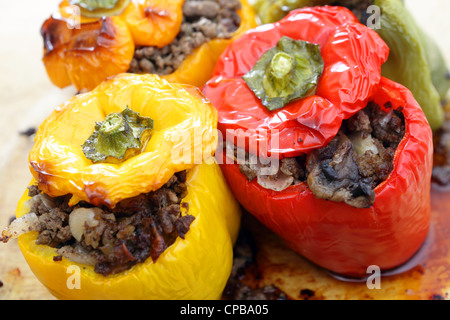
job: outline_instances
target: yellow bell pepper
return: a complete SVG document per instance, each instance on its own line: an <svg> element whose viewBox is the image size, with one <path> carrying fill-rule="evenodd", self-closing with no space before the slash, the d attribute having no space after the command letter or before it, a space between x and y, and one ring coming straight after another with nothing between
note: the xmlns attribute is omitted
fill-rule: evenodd
<svg viewBox="0 0 450 320"><path fill-rule="evenodd" d="M177 172L193 168L196 162L211 158L217 143L217 134L216 130L217 112L210 103L206 103L197 89L182 84L171 84L155 75L145 75L121 74L110 80L106 81L90 92L76 96L55 110L41 125L35 137L35 143L29 155L30 169L39 185L40 190L53 197L69 194L73 195L69 205L74 205L82 200L98 206L102 205L113 206L122 199L157 190ZM81 146L93 132L96 122L103 121L108 114L122 111L127 105L142 116L154 119L155 127L144 151L119 165L112 163L95 164L84 156ZM178 155L189 158L181 162ZM191 152L192 139L196 144Z"/></svg>
<svg viewBox="0 0 450 320"><path fill-rule="evenodd" d="M162 77L172 82L185 83L200 87L202 87L210 78L213 72L215 66L221 54L228 45L247 31L257 26L256 17L254 10L248 3L246 0L241 0L242 8L237 12L241 18L241 22L240 26L231 39L214 39L209 42L205 43L193 51L182 63L175 72Z"/></svg>
<svg viewBox="0 0 450 320"><path fill-rule="evenodd" d="M34 231L21 235L18 241L21 251L34 274L57 298L66 299L216 299L220 298L231 271L233 245L237 237L240 221L240 208L229 189L213 156L217 142L216 130L217 114L214 108L197 89L189 86L170 83L154 75L140 75L122 74L105 82L91 92L78 95L54 111L40 127L35 138L35 144L30 154L31 171L41 191L53 196L73 193L71 205L83 200L95 205L106 205L112 207L119 201L143 193L158 189L176 172L187 169L187 196L181 201L189 204L188 213L195 217L184 239L178 237L175 242L164 251L154 263L151 258L120 273L106 276L96 273L93 266L79 264L65 259L54 261L55 249L48 246L35 244L38 233ZM119 163L94 163L83 155L81 145L93 131L95 122L103 120L108 114L122 110L125 106L154 121L154 128L147 144L141 153ZM17 219L27 213L25 203L29 198L26 192L19 202L16 213ZM71 288L70 283L74 265L79 269L79 288ZM181 160L176 157L190 148L194 150ZM191 139L194 134L200 134L201 139Z"/></svg>

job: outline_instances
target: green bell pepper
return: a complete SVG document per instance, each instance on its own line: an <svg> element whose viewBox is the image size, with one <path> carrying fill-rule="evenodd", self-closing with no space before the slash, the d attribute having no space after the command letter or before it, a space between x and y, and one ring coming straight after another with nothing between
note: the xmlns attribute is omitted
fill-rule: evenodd
<svg viewBox="0 0 450 320"><path fill-rule="evenodd" d="M426 36L416 23L412 15L405 7L401 0L257 0L254 6L262 23L271 23L279 20L291 10L307 6L328 5L340 5L349 8L358 18L365 25L370 15L367 11L368 6L375 5L381 9L380 29L375 29L390 48L390 54L388 60L382 67L382 75L403 85L410 89L414 96L421 106L432 128L437 129L441 127L444 120L444 112L442 106L450 87L449 74L444 59L437 46L430 37Z"/></svg>

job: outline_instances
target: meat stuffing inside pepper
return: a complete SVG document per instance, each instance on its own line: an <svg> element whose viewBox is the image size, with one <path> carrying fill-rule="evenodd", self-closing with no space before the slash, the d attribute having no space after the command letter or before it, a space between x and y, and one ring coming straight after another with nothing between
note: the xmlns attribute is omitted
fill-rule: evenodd
<svg viewBox="0 0 450 320"><path fill-rule="evenodd" d="M241 9L241 4L239 0L210 0L206 1L190 0L185 0L183 7L183 21L178 34L174 41L170 44L161 48L151 46L145 47L137 47L135 51L133 60L131 62L129 72L134 73L156 73L162 75L166 75L175 71L188 55L203 44L213 39L229 39L239 27L241 22L240 16L237 14L237 10Z"/></svg>
<svg viewBox="0 0 450 320"><path fill-rule="evenodd" d="M114 209L93 206L86 202L81 202L72 208L68 204L71 195L56 197L50 197L40 191L36 185L29 186L29 194L31 198L27 203L30 213L18 219L27 219L28 231L38 231L37 244L47 245L55 248L55 262L63 257L75 262L95 266L95 272L105 275L115 274L126 270L150 257L155 262L162 253L179 237L184 238L195 218L188 214L188 204L180 202L187 194L186 179L186 171L177 172L162 188L155 191L120 201ZM14 228L14 221L7 230L3 232L4 242L6 233L12 233ZM17 232L14 237L18 236Z"/></svg>
<svg viewBox="0 0 450 320"><path fill-rule="evenodd" d="M250 180L257 179L257 183L265 188L277 191L281 191L295 184L305 182L317 198L346 203L354 207L361 208L371 207L375 200L375 194L374 189L389 176L393 168L393 161L396 149L405 134L405 123L403 115L400 110L395 110L388 104L383 108L374 103L369 103L366 108L344 122L338 134L327 146L295 158L285 158L280 161L276 171L268 175L262 171L266 166L267 161L263 161L246 153L244 164L240 159L240 171ZM233 148L235 161L239 152L237 147L228 144L227 148Z"/></svg>

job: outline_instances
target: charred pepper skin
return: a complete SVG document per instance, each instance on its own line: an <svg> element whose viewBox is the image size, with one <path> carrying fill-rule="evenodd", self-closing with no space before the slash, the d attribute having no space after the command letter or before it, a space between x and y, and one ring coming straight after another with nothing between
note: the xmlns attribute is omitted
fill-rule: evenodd
<svg viewBox="0 0 450 320"><path fill-rule="evenodd" d="M196 217L184 239L179 238L161 254L155 263L149 259L123 272L109 276L104 276L95 272L94 267L75 263L64 258L54 262L55 248L36 244L37 232L31 232L21 235L18 240L19 246L32 271L54 296L61 299L163 299L219 299L231 272L233 251L240 225L241 209L227 185L219 166L214 160L213 156L217 143L216 127L217 115L213 106L205 99L197 88L167 82L154 75L140 75L122 74L103 83L97 88L85 94L78 95L55 110L40 127L35 138L35 149L30 153L31 169L36 178L32 183L39 185L41 190L49 194L74 193L72 205L83 199L97 206L112 206L122 199L127 199L137 192L142 193L144 189L155 190L176 172L187 170L187 194L181 202L188 205L188 214ZM94 163L83 155L80 142L92 131L96 120L100 120L107 114L122 110L127 105L131 109L154 120L152 135L145 149L139 154L120 163ZM29 198L26 192L17 204L16 218L28 213L26 202ZM171 151L181 151L177 148L186 148L192 157L171 159ZM198 140L184 138L198 129L204 143L192 145ZM85 165L95 168L92 175L82 174ZM85 187L69 190L70 185L75 186L80 183L86 183ZM87 197L86 190L96 185L98 190L91 189L91 197ZM47 172L36 172L35 168L45 168ZM172 142L171 137L177 137L177 133L184 135ZM56 166L49 165L53 161L62 161ZM71 163L70 169L64 167L63 163ZM59 134L55 127L64 128ZM159 159L155 163L150 159Z"/></svg>
<svg viewBox="0 0 450 320"><path fill-rule="evenodd" d="M69 28L67 21L51 17L45 21L41 29L41 34L44 41L44 51L42 60L46 69L47 74L53 84L61 88L67 87L72 84L79 90L92 89L109 76L126 71L133 57L135 47L130 33L124 21L115 16L98 19L81 24L79 28Z"/></svg>
<svg viewBox="0 0 450 320"><path fill-rule="evenodd" d="M61 88L73 85L79 91L89 91L111 76L126 72L130 66L135 48L144 45L149 45L159 47L164 46L178 34L183 16L182 11L183 1L132 1L120 15L97 19L80 16L79 21L74 20L68 0L63 0L60 5L58 13L47 19L40 30L44 41L44 52L43 61L48 75L52 83ZM231 39L215 39L203 44L192 52L175 71L162 77L171 82L188 84L200 87L210 78L214 66L223 50L232 42L248 30L257 25L256 16L253 9L245 0L241 0L242 7L237 13L241 20L240 26L233 34ZM77 22L80 27L74 27Z"/></svg>

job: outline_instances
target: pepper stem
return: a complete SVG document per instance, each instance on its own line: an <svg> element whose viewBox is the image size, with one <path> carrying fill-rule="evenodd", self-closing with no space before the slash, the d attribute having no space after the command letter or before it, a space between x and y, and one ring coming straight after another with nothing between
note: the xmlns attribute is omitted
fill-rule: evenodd
<svg viewBox="0 0 450 320"><path fill-rule="evenodd" d="M99 133L103 135L107 135L125 131L125 122L124 118L120 115L115 113L108 115L105 120L102 124L99 130Z"/></svg>
<svg viewBox="0 0 450 320"><path fill-rule="evenodd" d="M146 117L141 117L138 113L133 111L127 107L122 113L112 113L107 116L103 122L96 123L95 129L92 135L86 141L83 145L83 151L86 157L96 162L101 161L115 163L126 160L130 157L135 155L141 151L148 141L149 135L146 133L153 128L153 120Z"/></svg>
<svg viewBox="0 0 450 320"><path fill-rule="evenodd" d="M243 76L243 78L248 86L255 94L260 99L262 104L269 110L275 110L283 107L292 101L304 98L314 93L320 77L323 71L324 65L321 55L319 45L300 40L296 40L286 37L282 37L278 42L276 46L270 49L263 54L252 69Z"/></svg>
<svg viewBox="0 0 450 320"><path fill-rule="evenodd" d="M88 10L105 9L109 9L113 8L117 4L118 0L69 0L70 4L75 5L77 5L83 8Z"/></svg>
<svg viewBox="0 0 450 320"><path fill-rule="evenodd" d="M123 12L130 2L130 0L69 0L69 4L79 6L81 15L90 18L101 18L107 16L119 15Z"/></svg>
<svg viewBox="0 0 450 320"><path fill-rule="evenodd" d="M272 59L270 65L271 69L270 71L272 75L273 76L279 79L283 78L287 75L293 70L295 61L293 57L290 55L286 53L282 52L278 52Z"/></svg>

